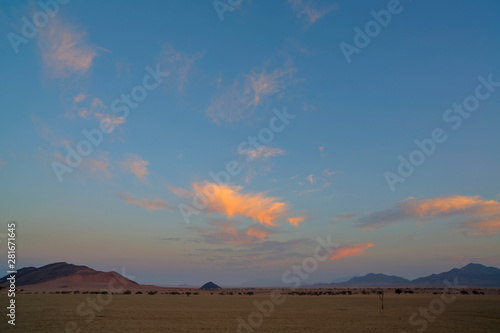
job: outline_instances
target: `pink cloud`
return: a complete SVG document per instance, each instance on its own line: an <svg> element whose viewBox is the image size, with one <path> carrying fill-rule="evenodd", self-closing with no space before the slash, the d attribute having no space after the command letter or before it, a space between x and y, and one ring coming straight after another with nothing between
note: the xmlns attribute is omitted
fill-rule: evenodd
<svg viewBox="0 0 500 333"><path fill-rule="evenodd" d="M337 8L337 4L329 4L331 5L321 7L317 6L315 1L309 0L289 0L288 2L293 10L296 14L299 19L301 18L306 20L309 27L311 25L324 16Z"/></svg>
<svg viewBox="0 0 500 333"><path fill-rule="evenodd" d="M369 242L365 243L359 243L355 244L353 243L341 244L338 248L334 249L334 252L330 255L330 259L333 260L337 260L346 257L351 256L355 256L359 255L364 254L365 250L369 248L374 246L374 244L372 243Z"/></svg>
<svg viewBox="0 0 500 333"><path fill-rule="evenodd" d="M87 33L83 31L78 31L71 25L56 17L51 19L49 25L43 29L40 29L39 36L39 45L46 73L51 77L64 78L68 77L74 74L83 74L89 70L97 53L97 47L87 43Z"/></svg>
<svg viewBox="0 0 500 333"><path fill-rule="evenodd" d="M147 176L149 173L147 169L149 162L145 160L143 160L137 155L132 154L128 154L125 160L121 164L121 168L126 171L133 173L141 182L147 182Z"/></svg>

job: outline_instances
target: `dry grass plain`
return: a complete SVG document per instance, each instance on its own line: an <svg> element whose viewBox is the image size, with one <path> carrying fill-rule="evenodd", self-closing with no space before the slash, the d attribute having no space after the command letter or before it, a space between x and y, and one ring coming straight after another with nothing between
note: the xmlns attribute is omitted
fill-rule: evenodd
<svg viewBox="0 0 500 333"><path fill-rule="evenodd" d="M17 311L15 328L7 324L5 313L7 298L5 294L0 294L2 310L2 320L0 324L0 332L49 332L53 333L72 332L237 332L237 317L247 319L249 314L257 310L253 302L269 300L269 296L260 294L252 296L203 294L195 296L149 295L113 295L109 304L105 305L101 311L94 311L96 315L94 319L87 322L88 313L84 316L79 315L76 309L78 305L91 299L96 300L97 295L87 294L19 294L16 299ZM441 295L424 294L406 295L385 294L385 310L380 309L380 302L377 295L296 296L286 296L286 302L277 306L269 318L264 318L262 325L254 332L377 332L384 333L417 332L421 326L413 326L409 324L409 316L421 307L428 307L430 303ZM500 295L459 295L454 302L447 304L445 310L433 322L429 322L425 332L468 332L500 332ZM76 329L64 330L68 322L74 322ZM86 306L81 309L89 311L90 307ZM246 329L240 332L251 332Z"/></svg>

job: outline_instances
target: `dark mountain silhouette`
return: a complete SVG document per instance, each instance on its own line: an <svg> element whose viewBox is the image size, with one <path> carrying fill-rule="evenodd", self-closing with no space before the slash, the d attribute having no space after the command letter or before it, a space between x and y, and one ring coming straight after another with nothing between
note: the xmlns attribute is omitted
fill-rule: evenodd
<svg viewBox="0 0 500 333"><path fill-rule="evenodd" d="M218 289L222 289L221 287L216 284L212 282L209 282L205 284L199 288L203 290Z"/></svg>
<svg viewBox="0 0 500 333"><path fill-rule="evenodd" d="M449 281L453 286L457 278L457 284L466 287L500 287L500 269L493 267L489 267L479 264L472 263L460 268L454 268L450 271L419 278L411 281L397 276L390 276L382 274L375 274L371 273L361 277L355 277L345 282L340 283L316 284L313 286L346 287L371 287L394 286L430 286L435 287L442 286L446 286L445 281Z"/></svg>
<svg viewBox="0 0 500 333"><path fill-rule="evenodd" d="M344 284L348 285L367 286L379 287L386 286L393 286L404 285L410 281L401 277L382 274L370 273L364 276L352 278L346 282L342 283L338 283L339 285Z"/></svg>
<svg viewBox="0 0 500 333"><path fill-rule="evenodd" d="M124 277L116 272L105 272L97 271L86 266L75 265L62 262L58 262L38 268L30 267L23 268L17 271L16 278L16 286L23 286L44 284L56 287L59 283L63 287L69 287L73 285L83 285L87 284L92 285L105 285L114 278L119 281L124 285L137 285L137 283ZM8 283L7 279L10 275L7 275L0 279L0 285L5 285Z"/></svg>
<svg viewBox="0 0 500 333"><path fill-rule="evenodd" d="M471 263L459 269L458 268L454 268L450 271L419 278L409 282L413 286L444 286L446 280L453 284L456 277L458 284L467 287L500 287L500 269L493 267L489 267L479 264Z"/></svg>

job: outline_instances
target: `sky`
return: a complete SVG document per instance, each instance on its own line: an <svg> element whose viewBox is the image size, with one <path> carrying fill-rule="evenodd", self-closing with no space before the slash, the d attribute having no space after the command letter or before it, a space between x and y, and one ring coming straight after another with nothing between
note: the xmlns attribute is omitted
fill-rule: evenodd
<svg viewBox="0 0 500 333"><path fill-rule="evenodd" d="M0 3L0 242L5 251L7 223L17 221L17 267L39 266L62 261L108 271L126 272L140 283L163 285L200 285L208 281L227 286L263 280L280 281L293 266L312 262L320 240L332 244L300 280L301 284L325 282L371 272L397 275L410 279L463 266L471 262L500 267L500 180L499 173L500 76L499 1L355 1L298 0L144 1L45 0L40 2L8 1ZM0 270L7 271L6 260L1 260Z"/></svg>

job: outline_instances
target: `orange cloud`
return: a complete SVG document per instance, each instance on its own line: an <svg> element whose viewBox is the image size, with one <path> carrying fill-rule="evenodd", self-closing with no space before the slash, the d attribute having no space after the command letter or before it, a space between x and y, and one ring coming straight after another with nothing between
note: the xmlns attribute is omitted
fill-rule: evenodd
<svg viewBox="0 0 500 333"><path fill-rule="evenodd" d="M141 182L147 182L147 176L149 173L147 169L149 162L145 160L143 160L137 155L132 154L128 154L126 158L121 164L122 169L129 172L133 173Z"/></svg>
<svg viewBox="0 0 500 333"><path fill-rule="evenodd" d="M142 208L146 209L151 212L154 211L159 210L172 211L172 208L170 206L160 199L137 199L130 195L126 194L118 194L119 197L127 202L127 204L132 204Z"/></svg>
<svg viewBox="0 0 500 333"><path fill-rule="evenodd" d="M249 228L247 232L248 236L257 238L260 240L265 240L266 238L269 234L266 232L261 230Z"/></svg>
<svg viewBox="0 0 500 333"><path fill-rule="evenodd" d="M334 250L330 257L331 260L337 260L346 257L350 256L354 256L364 254L365 250L369 248L374 246L374 244L373 243L367 242L368 243L348 244L343 244Z"/></svg>
<svg viewBox="0 0 500 333"><path fill-rule="evenodd" d="M46 72L52 77L65 78L73 74L84 74L91 66L94 58L97 54L97 47L91 45L86 42L87 32L76 31L74 27L56 18L52 18L48 26L40 30L39 45Z"/></svg>
<svg viewBox="0 0 500 333"><path fill-rule="evenodd" d="M288 210L288 204L277 200L280 198L270 197L266 197L264 193L255 193L243 194L239 192L244 188L240 186L220 185L206 181L204 182L193 183L193 187L195 191L203 194L208 202L207 207L207 211L223 214L229 217L238 216L248 217L264 225L273 226L275 225L274 221L278 218L283 216Z"/></svg>
<svg viewBox="0 0 500 333"><path fill-rule="evenodd" d="M311 184L315 183L314 176L312 173L311 175L307 176L307 178Z"/></svg>
<svg viewBox="0 0 500 333"><path fill-rule="evenodd" d="M400 222L407 219L412 219L419 218L425 221L432 221L440 218L452 216L472 216L477 217L497 215L500 214L500 203L493 200L488 201L484 200L479 196L466 196L452 195L452 196L432 198L430 199L421 199L411 198L397 203L395 207L388 209L370 213L356 220L355 223L359 228L371 230L379 228L388 224Z"/></svg>
<svg viewBox="0 0 500 333"><path fill-rule="evenodd" d="M410 214L414 214L421 217L426 216L434 216L440 214L446 214L469 210L468 214L477 215L490 215L500 213L500 203L493 200L487 201L482 200L479 196L468 197L464 196L454 195L455 196L432 198L433 199L418 200L414 198L410 198L405 202L404 207L408 212Z"/></svg>
<svg viewBox="0 0 500 333"><path fill-rule="evenodd" d="M306 220L306 218L305 216L302 216L298 217L292 217L288 219L288 222L296 227L300 226L299 225L299 223L301 223Z"/></svg>

